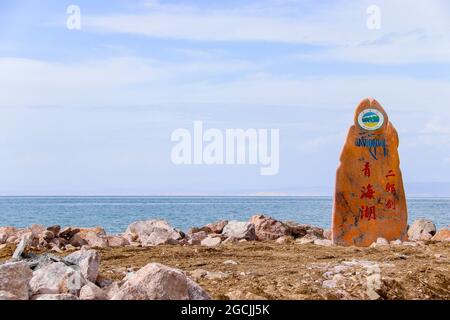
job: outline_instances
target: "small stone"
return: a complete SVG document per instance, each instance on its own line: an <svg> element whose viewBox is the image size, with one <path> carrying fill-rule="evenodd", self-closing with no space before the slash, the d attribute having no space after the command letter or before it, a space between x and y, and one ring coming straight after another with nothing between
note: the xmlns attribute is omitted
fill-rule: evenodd
<svg viewBox="0 0 450 320"><path fill-rule="evenodd" d="M403 242L399 239L393 241L391 241L390 244L393 245L401 245L402 243Z"/></svg>
<svg viewBox="0 0 450 320"><path fill-rule="evenodd" d="M230 277L230 275L226 273L219 271L217 272L207 272L207 274L205 276L206 279L213 280L220 280L225 279Z"/></svg>
<svg viewBox="0 0 450 320"><path fill-rule="evenodd" d="M253 292L243 291L238 289L236 290L232 290L230 291L226 294L229 299L232 300L267 300L267 299L259 295L252 293Z"/></svg>
<svg viewBox="0 0 450 320"><path fill-rule="evenodd" d="M208 236L208 237L204 239L201 241L201 245L204 246L213 247L219 245L221 242L221 238L219 237L214 237Z"/></svg>
<svg viewBox="0 0 450 320"><path fill-rule="evenodd" d="M316 245L325 246L332 246L333 244L331 240L323 239L317 239L312 242Z"/></svg>
<svg viewBox="0 0 450 320"><path fill-rule="evenodd" d="M239 263L233 260L227 260L223 262L223 264L228 265L236 265Z"/></svg>
<svg viewBox="0 0 450 320"><path fill-rule="evenodd" d="M291 236L283 236L279 238L274 241L278 244L288 244L293 242L294 240L295 239Z"/></svg>

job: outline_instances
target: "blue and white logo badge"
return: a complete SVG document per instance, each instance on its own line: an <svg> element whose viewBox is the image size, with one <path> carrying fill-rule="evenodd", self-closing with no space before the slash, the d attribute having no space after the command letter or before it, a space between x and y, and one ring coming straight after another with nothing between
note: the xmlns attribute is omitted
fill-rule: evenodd
<svg viewBox="0 0 450 320"><path fill-rule="evenodd" d="M375 109L365 109L359 114L358 119L358 123L361 128L366 130L373 131L377 130L383 126L384 122L384 117L383 115L379 110Z"/></svg>

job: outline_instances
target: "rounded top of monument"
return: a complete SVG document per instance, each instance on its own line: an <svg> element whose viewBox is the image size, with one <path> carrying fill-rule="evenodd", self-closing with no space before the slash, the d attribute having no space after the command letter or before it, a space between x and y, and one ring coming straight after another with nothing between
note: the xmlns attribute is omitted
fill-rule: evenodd
<svg viewBox="0 0 450 320"><path fill-rule="evenodd" d="M378 101L371 97L362 100L359 104L355 111L354 120L356 126L360 129L367 132L379 133L385 129L389 121L388 116L383 107L379 103Z"/></svg>

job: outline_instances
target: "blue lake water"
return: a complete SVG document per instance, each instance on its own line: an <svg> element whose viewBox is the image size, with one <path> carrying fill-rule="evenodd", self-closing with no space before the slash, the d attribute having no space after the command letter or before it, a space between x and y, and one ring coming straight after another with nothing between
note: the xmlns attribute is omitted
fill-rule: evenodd
<svg viewBox="0 0 450 320"><path fill-rule="evenodd" d="M332 198L328 197L0 197L0 226L10 225L20 227L28 226L35 223L47 225L59 224L63 226L77 226L84 227L101 226L111 233L119 233L124 231L129 224L135 221L156 218L163 218L170 222L173 226L186 231L192 226L199 226L219 220L248 220L250 216L256 213L262 213L283 221L291 220L323 227L329 227L331 222ZM450 226L450 198L417 198L408 200L409 223L418 218L429 218L439 227Z"/></svg>

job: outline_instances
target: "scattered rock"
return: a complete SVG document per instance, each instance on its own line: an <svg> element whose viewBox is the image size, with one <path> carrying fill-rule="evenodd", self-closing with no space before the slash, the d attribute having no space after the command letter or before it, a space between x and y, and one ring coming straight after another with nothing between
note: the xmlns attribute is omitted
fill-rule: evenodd
<svg viewBox="0 0 450 320"><path fill-rule="evenodd" d="M403 242L399 239L393 241L391 241L390 244L393 245L401 245L402 243Z"/></svg>
<svg viewBox="0 0 450 320"><path fill-rule="evenodd" d="M95 283L97 279L100 265L100 256L98 252L94 250L79 250L69 255L64 258L65 261L70 264L79 266L81 272L86 279L91 282Z"/></svg>
<svg viewBox="0 0 450 320"><path fill-rule="evenodd" d="M80 272L66 265L62 262L57 262L39 269L34 272L29 284L33 295L42 294L78 293L82 286L86 284L86 280Z"/></svg>
<svg viewBox="0 0 450 320"><path fill-rule="evenodd" d="M234 221L230 221L223 229L222 234L227 237L234 237L238 239L254 240L256 239L255 226L253 223L245 222Z"/></svg>
<svg viewBox="0 0 450 320"><path fill-rule="evenodd" d="M132 235L137 235L137 238L143 246L151 246L163 244L177 244L180 239L182 238L182 234L173 228L164 220L149 220L145 221L141 221L135 222L129 225L125 233L131 237L135 237Z"/></svg>
<svg viewBox="0 0 450 320"><path fill-rule="evenodd" d="M79 295L79 299L82 300L104 300L108 299L106 294L101 288L90 282L87 283L87 284L82 287Z"/></svg>
<svg viewBox="0 0 450 320"><path fill-rule="evenodd" d="M227 293L227 297L231 300L267 300L267 299L263 297L253 293L247 291L237 290L233 290Z"/></svg>
<svg viewBox="0 0 450 320"><path fill-rule="evenodd" d="M314 243L315 240L319 240L318 239L316 236L312 235L306 235L305 237L299 238L295 240L295 243L300 244L307 244Z"/></svg>
<svg viewBox="0 0 450 320"><path fill-rule="evenodd" d="M239 263L233 260L227 260L223 262L223 264L228 265L236 265Z"/></svg>
<svg viewBox="0 0 450 320"><path fill-rule="evenodd" d="M426 219L417 219L408 230L408 234L409 240L430 240L436 233L436 227L434 223L430 220Z"/></svg>
<svg viewBox="0 0 450 320"><path fill-rule="evenodd" d="M238 243L240 241L237 238L233 237L229 237L225 239L222 243L223 245L232 244Z"/></svg>
<svg viewBox="0 0 450 320"><path fill-rule="evenodd" d="M327 246L332 246L333 244L334 243L330 240L326 239L315 239L313 243L316 245Z"/></svg>
<svg viewBox="0 0 450 320"><path fill-rule="evenodd" d="M450 242L450 228L442 228L433 236L432 240L437 241L443 241Z"/></svg>
<svg viewBox="0 0 450 320"><path fill-rule="evenodd" d="M298 222L289 221L285 223L288 229L288 234L294 237L295 238L299 238L303 237L307 235L316 237L317 238L323 238L323 232L324 232L322 228L316 227L310 225L297 223Z"/></svg>
<svg viewBox="0 0 450 320"><path fill-rule="evenodd" d="M118 293L113 296L111 300L206 300L210 299L209 295L195 283L190 279L180 270L172 268L156 263L150 263L138 271L131 275L127 276L126 280L120 288Z"/></svg>
<svg viewBox="0 0 450 320"><path fill-rule="evenodd" d="M33 273L26 262L21 261L19 262L13 262L7 263L0 265L0 291L5 291L21 300L27 300L29 297L29 286L28 284L33 275ZM3 297L7 297L6 293Z"/></svg>
<svg viewBox="0 0 450 320"><path fill-rule="evenodd" d="M274 240L280 237L284 236L288 234L288 228L281 222L274 219L270 217L267 217L263 215L255 215L251 217L250 222L254 224L255 228L256 238L261 241L268 240Z"/></svg>
<svg viewBox="0 0 450 320"><path fill-rule="evenodd" d="M229 274L219 271L215 272L207 272L207 274L205 276L206 279L211 280L219 280L229 278L230 276Z"/></svg>
<svg viewBox="0 0 450 320"><path fill-rule="evenodd" d="M217 236L215 237L209 236L207 237L201 241L201 245L203 246L207 246L211 247L219 245L221 242L221 238Z"/></svg>
<svg viewBox="0 0 450 320"><path fill-rule="evenodd" d="M291 243L295 240L294 239L292 236L283 236L281 237L277 239L276 238L276 243L281 244L286 244Z"/></svg>

